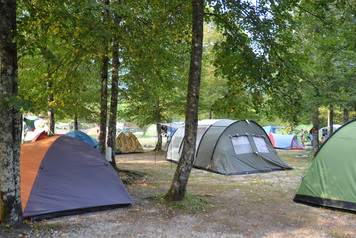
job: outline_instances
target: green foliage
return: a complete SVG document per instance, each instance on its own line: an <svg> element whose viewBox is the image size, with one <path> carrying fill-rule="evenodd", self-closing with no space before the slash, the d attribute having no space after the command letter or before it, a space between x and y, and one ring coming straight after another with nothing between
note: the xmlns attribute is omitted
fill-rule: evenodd
<svg viewBox="0 0 356 238"><path fill-rule="evenodd" d="M257 113L264 113L281 116L288 120L295 120L295 116L301 111L302 107L300 100L300 89L298 83L298 71L299 67L295 53L291 51L290 45L294 44L294 40L291 36L293 31L292 24L291 6L282 2L270 5L265 1L258 1L256 6L246 2L220 4L216 4L211 11L209 20L214 21L224 36L224 40L215 45L214 49L216 56L215 60L216 74L228 80L229 91L221 101L225 101L225 108L216 103L214 109L224 111L228 115L232 112L236 113L235 117L240 119L244 116L250 116ZM221 8L228 9L221 13Z"/></svg>
<svg viewBox="0 0 356 238"><path fill-rule="evenodd" d="M215 56L213 51L213 47L215 43L221 42L223 38L222 34L218 32L214 24L210 23L204 25L204 37L203 48L204 52L203 55L202 76L200 88L199 107L199 119L205 119L224 116L219 114L219 110L214 110L214 104L219 100L223 100L224 95L227 94L228 89L227 86L227 80L218 76L214 75L216 69L213 63Z"/></svg>
<svg viewBox="0 0 356 238"><path fill-rule="evenodd" d="M20 2L18 7L19 17L19 36L18 43L20 47L19 55L20 59L19 70L20 94L31 99L33 111L38 114L43 113L49 109L54 109L58 118L73 117L75 113L81 118L90 119L95 112L95 108L99 99L98 94L97 80L99 76L96 70L95 61L99 54L100 46L96 44L95 36L100 32L102 37L107 37L106 32L100 24L101 6L95 1L42 1L28 2ZM53 101L49 103L48 96L53 96Z"/></svg>
<svg viewBox="0 0 356 238"><path fill-rule="evenodd" d="M134 122L141 126L154 123L158 121L170 121L174 117L184 115L185 107L187 81L186 76L188 71L189 53L189 23L186 16L190 13L189 4L182 4L180 5L175 2L164 2L158 1L162 8L153 7L150 3L143 1L139 1L132 7L137 14L129 22L125 23L125 27L129 29L126 34L131 39L128 45L122 45L123 66L126 70L125 75L122 75L122 86L119 94L125 105L127 105L124 110L119 113L120 117ZM143 7L142 4L148 4Z"/></svg>
<svg viewBox="0 0 356 238"><path fill-rule="evenodd" d="M327 106L331 105L344 107L349 109L353 109L355 104L355 91L356 87L355 72L355 31L354 16L355 2L348 3L345 1L320 1L318 2L303 2L296 10L296 19L298 25L295 37L301 43L295 46L295 51L300 51L304 53L305 57L302 63L304 73L301 82L306 90L303 96L308 103L305 105L309 108L313 108L315 103L321 106Z"/></svg>
<svg viewBox="0 0 356 238"><path fill-rule="evenodd" d="M24 111L31 110L39 115L51 108L55 110L57 119L70 119L76 114L80 120L95 121L100 110L99 102L100 54L104 38L111 40L115 34L120 35L120 91L118 96L121 104L118 115L120 119L133 121L142 126L160 121L184 120L191 37L191 5L185 2L157 0L153 1L141 0L137 1L111 2L108 7L94 0L80 1L18 1L19 86L21 99L11 102ZM199 107L199 119L223 117L238 119L248 118L253 119L262 117L271 120L278 118L291 122L309 119L315 103L322 105L334 104L352 110L356 110L355 61L355 26L353 19L354 2L338 1L279 1L273 2L262 0L255 3L230 1L206 1L204 55ZM106 25L102 25L102 10L107 7L112 14ZM53 94L53 101L49 106L47 98ZM120 18L120 25L114 22Z"/></svg>

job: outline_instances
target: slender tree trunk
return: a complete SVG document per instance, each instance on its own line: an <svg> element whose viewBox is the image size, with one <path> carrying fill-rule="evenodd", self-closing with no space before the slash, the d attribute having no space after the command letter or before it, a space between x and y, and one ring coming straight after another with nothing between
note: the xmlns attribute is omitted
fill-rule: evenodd
<svg viewBox="0 0 356 238"><path fill-rule="evenodd" d="M108 40L104 38L103 46L102 59L101 80L101 102L100 123L99 144L99 152L105 156L106 150L106 137L107 115L107 97L108 67L109 62L108 53ZM109 10L105 10L103 20L104 27L106 25L107 19L109 16ZM109 5L109 0L104 0L104 5Z"/></svg>
<svg viewBox="0 0 356 238"><path fill-rule="evenodd" d="M73 121L74 126L74 130L78 131L79 129L78 122L78 118L76 112L74 115L74 123Z"/></svg>
<svg viewBox="0 0 356 238"><path fill-rule="evenodd" d="M157 142L154 150L157 151L163 150L162 149L162 142L161 125L161 120L160 105L159 101L157 101L155 106L156 108L156 118L157 122L156 124L157 138Z"/></svg>
<svg viewBox="0 0 356 238"><path fill-rule="evenodd" d="M47 111L48 130L47 132L49 137L54 136L55 132L55 126L54 111L52 106L50 106L54 99L53 96L54 95L50 93L48 96L48 101L49 109ZM48 81L47 84L47 91L50 91L52 89L52 85L50 81ZM49 69L48 70L49 72Z"/></svg>
<svg viewBox="0 0 356 238"><path fill-rule="evenodd" d="M170 188L165 197L166 200L171 201L179 201L184 198L189 177L193 164L195 156L196 142L197 133L198 111L199 93L201 76L202 56L203 28L204 0L193 0L193 26L192 30L193 34L190 65L189 78L187 97L187 102L185 126L185 131L184 144L181 158L180 159Z"/></svg>
<svg viewBox="0 0 356 238"><path fill-rule="evenodd" d="M344 124L347 124L345 123L349 122L349 111L345 106L344 110L344 114L343 112L344 117L343 115L344 120Z"/></svg>
<svg viewBox="0 0 356 238"><path fill-rule="evenodd" d="M112 81L111 94L110 113L109 118L108 139L108 146L112 148L111 161L112 166L117 170L118 170L115 158L115 154L116 128L117 106L118 102L118 96L119 66L120 66L119 59L119 46L117 37L115 37L114 40L113 48L112 69Z"/></svg>
<svg viewBox="0 0 356 238"><path fill-rule="evenodd" d="M10 99L15 99L18 94L18 76L17 53L17 44L15 43L16 21L16 0L0 0L0 36L1 42L0 46L1 52L1 69L0 92L0 179L1 207L1 211L2 223L17 226L21 225L23 220L20 189L20 156L21 128L20 113L14 106Z"/></svg>
<svg viewBox="0 0 356 238"><path fill-rule="evenodd" d="M319 114L318 105L315 105L315 108L313 118L313 127L312 131L313 141L313 152L314 154L318 151L319 147Z"/></svg>
<svg viewBox="0 0 356 238"><path fill-rule="evenodd" d="M332 135L334 131L333 128L333 123L334 125L333 118L333 113L334 115L333 111L333 107L332 105L328 108L330 109L329 114L329 127L330 125L329 135Z"/></svg>

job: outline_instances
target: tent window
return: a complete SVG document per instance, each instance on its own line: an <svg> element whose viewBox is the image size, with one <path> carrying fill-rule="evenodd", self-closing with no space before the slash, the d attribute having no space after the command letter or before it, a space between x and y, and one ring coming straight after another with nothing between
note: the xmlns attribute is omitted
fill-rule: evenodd
<svg viewBox="0 0 356 238"><path fill-rule="evenodd" d="M269 153L270 151L267 146L266 142L265 142L264 138L258 137L253 137L254 142L256 145L257 149L259 153Z"/></svg>
<svg viewBox="0 0 356 238"><path fill-rule="evenodd" d="M250 144L247 136L241 136L237 137L233 137L231 138L233 146L234 146L234 150L236 154L243 154L252 153L253 151Z"/></svg>

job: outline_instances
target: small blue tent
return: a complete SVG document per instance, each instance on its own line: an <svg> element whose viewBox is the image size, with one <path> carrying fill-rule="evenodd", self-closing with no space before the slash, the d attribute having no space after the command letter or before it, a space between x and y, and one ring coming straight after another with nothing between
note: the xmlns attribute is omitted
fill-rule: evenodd
<svg viewBox="0 0 356 238"><path fill-rule="evenodd" d="M271 133L276 134L278 130L277 131L274 129L282 129L285 127L274 126L268 125L270 126L264 126L263 129L264 129L266 133Z"/></svg>
<svg viewBox="0 0 356 238"><path fill-rule="evenodd" d="M99 144L99 142L94 138L81 131L71 131L64 135L66 135L72 137L77 138L87 143L98 150Z"/></svg>
<svg viewBox="0 0 356 238"><path fill-rule="evenodd" d="M273 148L280 149L290 150L295 149L305 149L305 148L298 140L296 136L297 135L284 135L278 134L268 133L268 136L273 146Z"/></svg>

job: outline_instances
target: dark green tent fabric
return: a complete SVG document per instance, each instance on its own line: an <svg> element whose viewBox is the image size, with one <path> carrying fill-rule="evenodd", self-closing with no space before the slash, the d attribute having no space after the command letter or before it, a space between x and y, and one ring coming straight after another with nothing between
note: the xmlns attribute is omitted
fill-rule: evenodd
<svg viewBox="0 0 356 238"><path fill-rule="evenodd" d="M206 170L217 173L227 175L247 174L254 173L269 172L289 169L293 169L281 159L277 154L263 128L255 122L246 120L241 121L224 119L218 120L203 120L198 122L197 141L195 158L193 166L196 168ZM178 128L172 138L167 151L167 160L175 162L178 162L183 148L184 128Z"/></svg>
<svg viewBox="0 0 356 238"><path fill-rule="evenodd" d="M300 186L295 196L294 201L297 202L315 205L356 211L356 119L343 126L336 131L323 145L315 156L306 174L303 178Z"/></svg>

